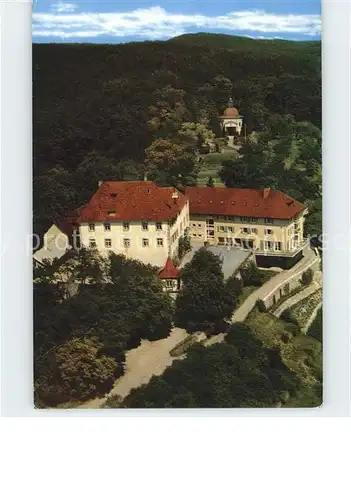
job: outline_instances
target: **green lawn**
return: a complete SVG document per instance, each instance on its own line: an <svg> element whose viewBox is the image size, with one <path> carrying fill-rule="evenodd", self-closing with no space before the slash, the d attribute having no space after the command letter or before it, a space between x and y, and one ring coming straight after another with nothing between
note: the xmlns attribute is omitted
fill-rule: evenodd
<svg viewBox="0 0 351 500"><path fill-rule="evenodd" d="M206 155L203 155L203 163L200 167L200 171L198 175L198 186L206 186L208 180L211 175L214 181L215 187L224 187L224 185L220 179L218 173L221 168L222 162L229 159L233 158L237 153L235 149L229 148L225 148L222 153L210 153Z"/></svg>
<svg viewBox="0 0 351 500"><path fill-rule="evenodd" d="M237 308L241 306L242 304L248 297L252 293L259 288L256 286L250 285L252 286L247 286L243 287L242 291L238 299L238 301Z"/></svg>

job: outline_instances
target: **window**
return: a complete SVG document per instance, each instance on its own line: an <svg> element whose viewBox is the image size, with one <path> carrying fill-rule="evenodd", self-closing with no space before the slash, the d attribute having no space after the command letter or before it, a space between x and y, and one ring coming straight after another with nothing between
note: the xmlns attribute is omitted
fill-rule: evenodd
<svg viewBox="0 0 351 500"><path fill-rule="evenodd" d="M196 227L196 223L192 223L192 227Z"/></svg>
<svg viewBox="0 0 351 500"><path fill-rule="evenodd" d="M89 231L94 231L95 229L95 224L91 223L93 224L89 224Z"/></svg>
<svg viewBox="0 0 351 500"><path fill-rule="evenodd" d="M196 233L193 233L192 235L195 239L196 237Z"/></svg>
<svg viewBox="0 0 351 500"><path fill-rule="evenodd" d="M144 247L148 247L149 245L149 240L147 238L143 238L142 241L142 246Z"/></svg>
<svg viewBox="0 0 351 500"><path fill-rule="evenodd" d="M112 240L110 239L105 239L105 247L107 248L111 248L112 244Z"/></svg>
<svg viewBox="0 0 351 500"><path fill-rule="evenodd" d="M271 218L264 218L264 222L267 223L273 223L273 219Z"/></svg>
<svg viewBox="0 0 351 500"><path fill-rule="evenodd" d="M201 227L203 225L199 224L198 223L198 227Z"/></svg>
<svg viewBox="0 0 351 500"><path fill-rule="evenodd" d="M129 224L129 222L123 222L123 229L124 231L128 231L130 227Z"/></svg>
<svg viewBox="0 0 351 500"><path fill-rule="evenodd" d="M219 226L218 230L221 232L224 232L225 231L225 227L223 226Z"/></svg>
<svg viewBox="0 0 351 500"><path fill-rule="evenodd" d="M279 251L280 251L282 247L281 242L276 242L275 245L275 249Z"/></svg>
<svg viewBox="0 0 351 500"><path fill-rule="evenodd" d="M94 238L90 238L89 241L89 247L91 248L95 248L96 246L96 242Z"/></svg>
<svg viewBox="0 0 351 500"><path fill-rule="evenodd" d="M254 217L252 217L251 220L251 222L257 222L258 220L258 218Z"/></svg>
<svg viewBox="0 0 351 500"><path fill-rule="evenodd" d="M249 234L250 233L250 229L248 228L242 228L241 231L242 233Z"/></svg>
<svg viewBox="0 0 351 500"><path fill-rule="evenodd" d="M111 231L111 227L110 223L105 223L104 226L104 230L107 231Z"/></svg>
<svg viewBox="0 0 351 500"><path fill-rule="evenodd" d="M200 234L196 235L199 237L197 238L202 238L202 235Z"/></svg>
<svg viewBox="0 0 351 500"><path fill-rule="evenodd" d="M233 227L229 226L227 228L228 233L229 232L233 232Z"/></svg>
<svg viewBox="0 0 351 500"><path fill-rule="evenodd" d="M159 247L163 247L163 238L157 238L157 246Z"/></svg>
<svg viewBox="0 0 351 500"><path fill-rule="evenodd" d="M142 222L142 230L147 231L148 229L148 222Z"/></svg>
<svg viewBox="0 0 351 500"><path fill-rule="evenodd" d="M243 222L248 222L249 218L247 217L240 217L240 221Z"/></svg>
<svg viewBox="0 0 351 500"><path fill-rule="evenodd" d="M123 243L124 243L124 247L127 248L131 247L130 246L130 239L128 238L124 238Z"/></svg>
<svg viewBox="0 0 351 500"><path fill-rule="evenodd" d="M256 228L251 228L251 233L256 234L258 234L258 229Z"/></svg>
<svg viewBox="0 0 351 500"><path fill-rule="evenodd" d="M219 245L223 245L225 242L225 238L223 237L219 237L218 239L218 243Z"/></svg>
<svg viewBox="0 0 351 500"><path fill-rule="evenodd" d="M173 288L174 285L173 280L166 280L166 287L169 288Z"/></svg>
<svg viewBox="0 0 351 500"><path fill-rule="evenodd" d="M156 229L157 231L161 231L162 229L162 223L158 222L156 224Z"/></svg>
<svg viewBox="0 0 351 500"><path fill-rule="evenodd" d="M264 232L265 235L271 235L273 234L273 230L269 229L265 229Z"/></svg>
<svg viewBox="0 0 351 500"><path fill-rule="evenodd" d="M274 248L274 242L269 241L265 241L264 244L264 249L267 250L273 250Z"/></svg>

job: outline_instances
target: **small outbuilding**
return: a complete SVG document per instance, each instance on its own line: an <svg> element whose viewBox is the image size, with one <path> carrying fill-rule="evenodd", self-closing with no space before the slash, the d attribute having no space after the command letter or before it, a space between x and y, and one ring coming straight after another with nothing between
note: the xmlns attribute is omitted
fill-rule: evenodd
<svg viewBox="0 0 351 500"><path fill-rule="evenodd" d="M180 271L175 265L171 257L168 257L165 265L163 269L159 272L158 277L162 282L164 291L171 292L175 292L179 291L180 287Z"/></svg>

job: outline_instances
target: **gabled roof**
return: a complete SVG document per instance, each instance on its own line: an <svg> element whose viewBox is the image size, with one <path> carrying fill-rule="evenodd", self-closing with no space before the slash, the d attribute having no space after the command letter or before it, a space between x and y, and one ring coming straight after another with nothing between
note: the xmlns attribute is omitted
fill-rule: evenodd
<svg viewBox="0 0 351 500"><path fill-rule="evenodd" d="M178 279L180 274L180 272L175 266L171 258L172 257L168 257L164 268L160 271L158 275L160 279Z"/></svg>
<svg viewBox="0 0 351 500"><path fill-rule="evenodd" d="M101 184L96 192L91 199L88 204L81 208L78 222L113 221L165 221L174 217L182 210L188 200L183 194L173 187L159 187L150 181L136 181L130 182L106 181Z"/></svg>
<svg viewBox="0 0 351 500"><path fill-rule="evenodd" d="M285 194L279 191L275 191L268 188L263 190L255 189L227 188L197 187L187 187L185 193L188 197L190 206L190 214L197 214L230 215L278 219L290 219L296 216L305 209L304 205Z"/></svg>

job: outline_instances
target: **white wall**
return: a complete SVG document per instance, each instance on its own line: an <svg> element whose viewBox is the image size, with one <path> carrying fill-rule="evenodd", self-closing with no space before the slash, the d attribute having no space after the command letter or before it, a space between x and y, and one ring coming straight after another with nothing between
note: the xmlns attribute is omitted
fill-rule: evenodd
<svg viewBox="0 0 351 500"><path fill-rule="evenodd" d="M81 242L81 246L90 247L90 239L94 239L96 244L97 249L101 255L107 256L110 251L124 255L127 257L139 260L146 264L151 264L159 267L163 267L169 255L174 256L177 252L179 241L179 237L183 235L185 230L189 223L189 207L188 202L181 211L172 227L166 222L162 222L162 230L156 229L156 222L148 222L148 230L142 229L142 221L129 221L129 230L124 230L123 222L119 221L110 222L111 231L106 231L103 222L98 222L94 224L94 231L89 230L89 223L81 223L79 229ZM126 248L124 245L124 239L130 239L130 247ZM105 239L111 239L111 247L105 247ZM158 246L158 239L163 239L163 246ZM143 246L143 239L148 240L148 246ZM178 234L172 243L172 237L178 230Z"/></svg>

